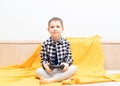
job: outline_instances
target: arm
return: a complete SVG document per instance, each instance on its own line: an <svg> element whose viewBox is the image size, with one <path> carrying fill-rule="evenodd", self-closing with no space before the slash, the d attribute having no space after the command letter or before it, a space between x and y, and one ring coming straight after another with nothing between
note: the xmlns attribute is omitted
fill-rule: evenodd
<svg viewBox="0 0 120 86"><path fill-rule="evenodd" d="M67 51L66 49L67 53L66 52L67 56L66 59L64 63L60 63L63 64L65 66L62 71L64 71L68 70L69 66L73 63L72 54L71 55L70 45L68 41L66 48L67 46Z"/></svg>
<svg viewBox="0 0 120 86"><path fill-rule="evenodd" d="M47 50L45 43L43 43L42 48L40 52L41 58L41 63L44 69L43 63L44 64L48 63L47 52L46 48Z"/></svg>
<svg viewBox="0 0 120 86"><path fill-rule="evenodd" d="M68 65L70 66L73 62L72 55L70 47L70 43L68 41L67 48L67 54L66 63L70 64Z"/></svg>
<svg viewBox="0 0 120 86"><path fill-rule="evenodd" d="M43 43L42 48L40 53L41 55L41 63L43 68L49 73L53 72L52 71L49 67L49 59L47 55L47 48L45 44L46 43Z"/></svg>

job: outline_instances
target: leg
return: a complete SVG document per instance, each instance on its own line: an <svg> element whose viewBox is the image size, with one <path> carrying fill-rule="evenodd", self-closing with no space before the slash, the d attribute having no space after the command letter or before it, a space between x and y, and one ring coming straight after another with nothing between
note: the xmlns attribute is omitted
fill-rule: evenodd
<svg viewBox="0 0 120 86"><path fill-rule="evenodd" d="M39 77L49 78L52 76L46 72L43 68L38 68L36 71L36 77L41 78Z"/></svg>
<svg viewBox="0 0 120 86"><path fill-rule="evenodd" d="M54 73L53 76L46 78L44 78L40 79L40 83L42 84L43 83L49 83L62 81L71 77L75 74L77 69L76 66L72 65L71 65L68 70L64 72L63 72L58 71L60 70L54 71L58 73Z"/></svg>
<svg viewBox="0 0 120 86"><path fill-rule="evenodd" d="M51 77L53 76L49 74L42 68L38 68L36 71L36 77L39 78L40 78L40 83L43 84L41 83L46 83L55 82L55 79Z"/></svg>
<svg viewBox="0 0 120 86"><path fill-rule="evenodd" d="M67 71L58 73L53 76L53 78L57 81L62 81L71 77L76 73L77 67L75 65L71 65Z"/></svg>

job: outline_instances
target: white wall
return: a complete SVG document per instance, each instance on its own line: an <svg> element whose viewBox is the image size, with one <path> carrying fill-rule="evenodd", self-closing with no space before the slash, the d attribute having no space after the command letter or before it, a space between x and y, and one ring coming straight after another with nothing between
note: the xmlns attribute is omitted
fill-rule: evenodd
<svg viewBox="0 0 120 86"><path fill-rule="evenodd" d="M109 40L120 41L120 30L119 32L120 26L120 0L0 0L0 40L42 40L46 39L49 35L49 33L47 31L47 23L50 18L54 16L56 16L62 18L64 22L65 32L64 30L63 36L70 37L82 37L96 35L100 35L102 38L102 40Z"/></svg>

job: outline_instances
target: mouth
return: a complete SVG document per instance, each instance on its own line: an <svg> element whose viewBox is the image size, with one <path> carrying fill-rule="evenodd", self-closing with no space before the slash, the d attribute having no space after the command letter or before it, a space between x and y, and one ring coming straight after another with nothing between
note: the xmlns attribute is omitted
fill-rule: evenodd
<svg viewBox="0 0 120 86"><path fill-rule="evenodd" d="M57 34L59 32L54 32L52 33Z"/></svg>

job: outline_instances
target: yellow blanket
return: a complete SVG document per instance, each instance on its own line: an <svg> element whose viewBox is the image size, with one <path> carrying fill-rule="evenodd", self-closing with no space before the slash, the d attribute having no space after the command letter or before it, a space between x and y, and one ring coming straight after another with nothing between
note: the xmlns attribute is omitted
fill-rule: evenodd
<svg viewBox="0 0 120 86"><path fill-rule="evenodd" d="M36 68L41 67L40 64L40 55L41 43L36 50L26 61L21 64L16 65L12 66L4 67L5 68L0 68L0 85L3 86L50 86L48 85L56 86L60 86L66 84L76 84L93 83L101 82L116 81L120 81L120 74L108 75L106 75L104 67L104 58L103 54L100 40L100 36L91 36L93 37L79 38L66 38L70 41L71 45L71 49L74 62L74 63L78 68L77 72L72 80L66 80L62 82L57 83L45 84L40 85L39 82L39 78L38 80L35 76L35 72Z"/></svg>

